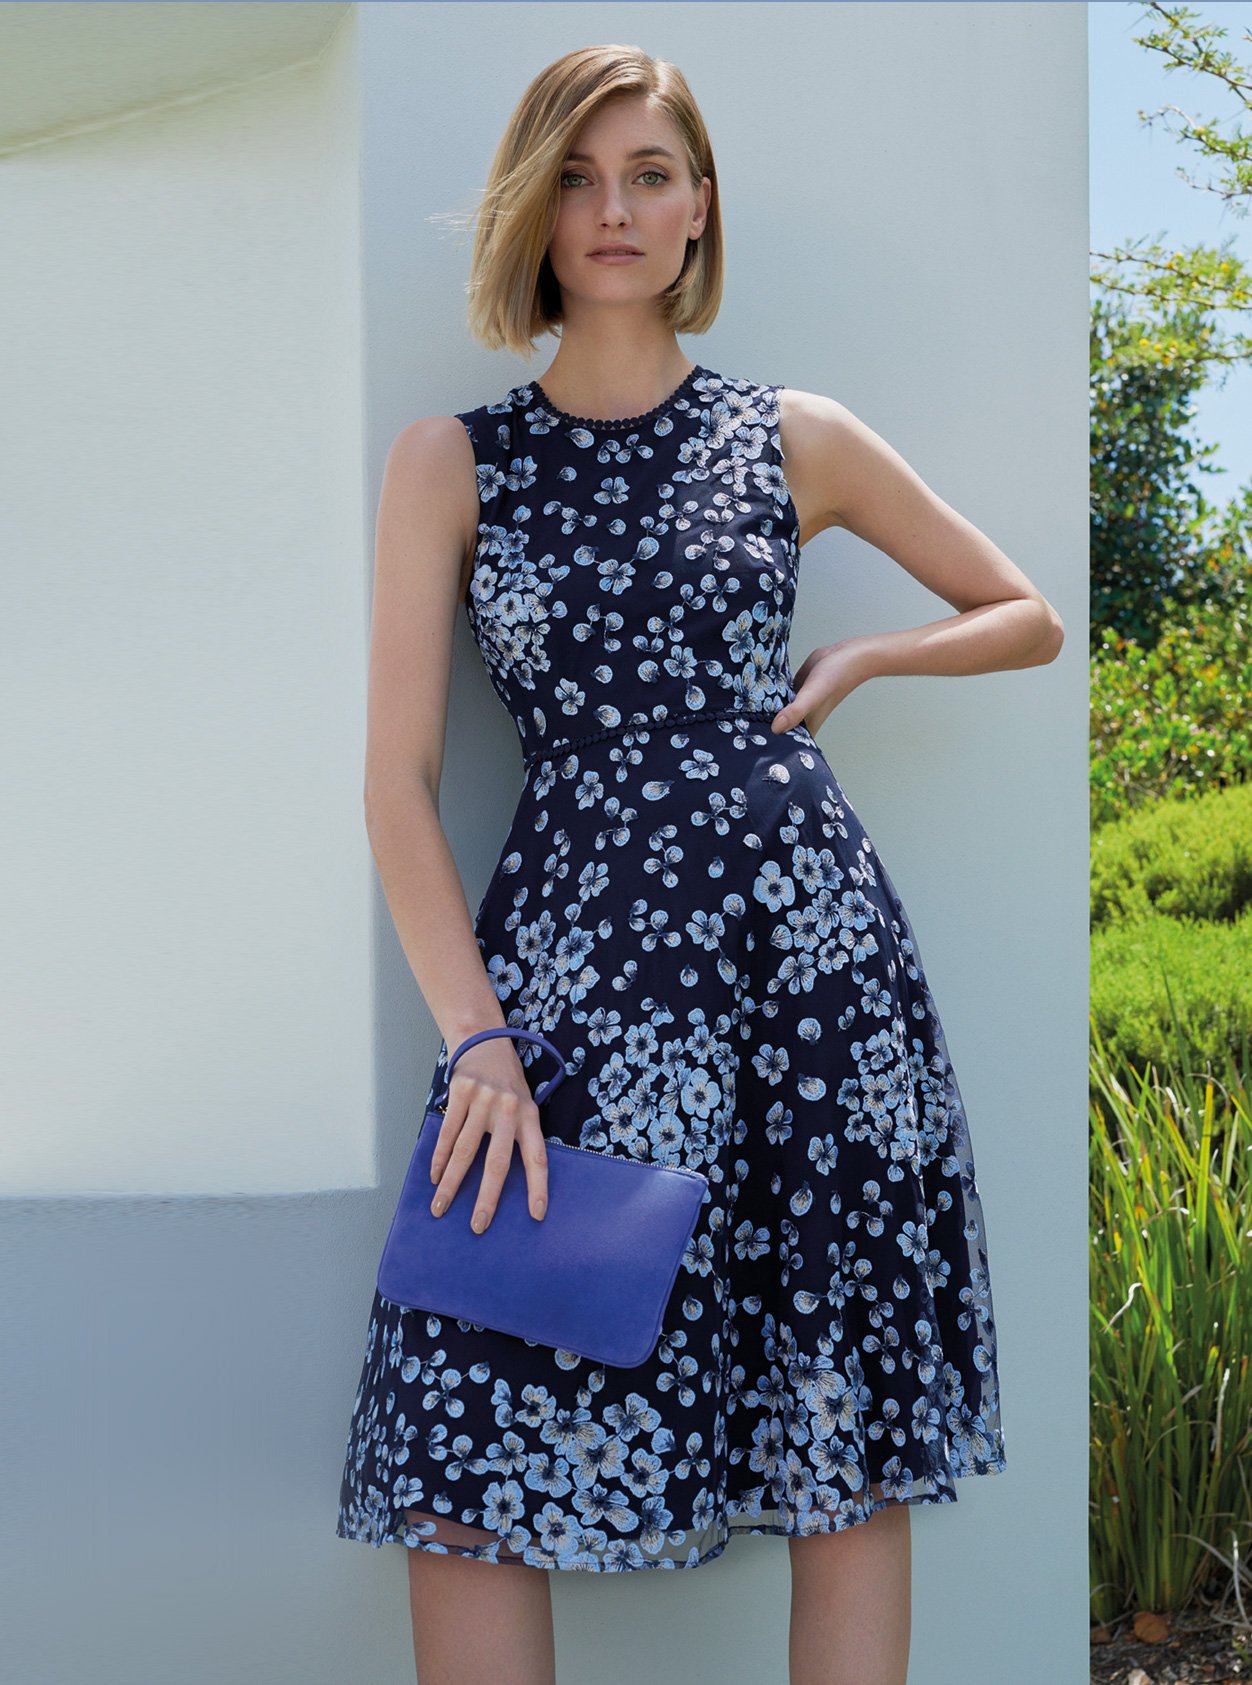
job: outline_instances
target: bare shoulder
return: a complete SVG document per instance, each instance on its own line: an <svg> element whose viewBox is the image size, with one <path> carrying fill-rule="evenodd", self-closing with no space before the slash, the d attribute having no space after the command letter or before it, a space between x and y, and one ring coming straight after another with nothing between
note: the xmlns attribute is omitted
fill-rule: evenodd
<svg viewBox="0 0 1252 1685"><path fill-rule="evenodd" d="M415 419L402 428L392 443L391 452L419 464L424 460L437 466L441 463L445 466L464 460L473 465L474 455L467 429L456 415L432 415Z"/></svg>
<svg viewBox="0 0 1252 1685"><path fill-rule="evenodd" d="M929 495L924 482L893 447L845 405L828 396L795 388L783 388L779 394L779 436L787 463L786 474L798 511L807 505L811 533L836 525L867 537L883 507L905 494L914 497Z"/></svg>
<svg viewBox="0 0 1252 1685"><path fill-rule="evenodd" d="M786 386L779 389L780 418L800 433L807 434L814 430L851 429L861 425L857 417L846 406L830 396L794 387Z"/></svg>
<svg viewBox="0 0 1252 1685"><path fill-rule="evenodd" d="M793 387L779 389L779 436L785 463L786 479L800 519L800 544L828 527L848 525L842 507L841 484L853 469L856 451L869 431L849 408L829 396Z"/></svg>
<svg viewBox="0 0 1252 1685"><path fill-rule="evenodd" d="M454 415L434 415L414 419L398 432L388 451L381 502L401 519L420 519L426 540L447 554L454 547L461 570L463 592L476 541L479 504L475 453L464 423Z"/></svg>

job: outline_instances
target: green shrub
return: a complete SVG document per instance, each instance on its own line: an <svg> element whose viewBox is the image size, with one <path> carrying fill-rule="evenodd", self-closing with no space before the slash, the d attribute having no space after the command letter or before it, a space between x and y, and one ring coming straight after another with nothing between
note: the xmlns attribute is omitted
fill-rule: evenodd
<svg viewBox="0 0 1252 1685"><path fill-rule="evenodd" d="M1142 1069L1150 1063L1160 1066L1176 1053L1176 1046L1169 994L1178 1013L1187 1061L1196 1068L1223 1062L1228 1053L1246 1060L1247 1041L1252 1035L1252 981L1247 958L1252 950L1252 909L1246 909L1236 920L1220 922L1190 921L1158 913L1107 925L1092 934L1090 961L1090 1013L1095 1030L1117 1061Z"/></svg>
<svg viewBox="0 0 1252 1685"><path fill-rule="evenodd" d="M1197 606L1184 625L1167 625L1150 651L1106 629L1090 669L1090 821L1094 830L1152 800L1170 796L1192 796L1204 790L1252 780L1252 662L1246 606L1240 601Z"/></svg>
<svg viewBox="0 0 1252 1685"><path fill-rule="evenodd" d="M1091 923L1093 931L1123 920L1140 919L1153 912L1185 920L1234 920L1252 901L1252 782L1208 790L1189 800L1172 799L1154 802L1101 829L1091 840Z"/></svg>

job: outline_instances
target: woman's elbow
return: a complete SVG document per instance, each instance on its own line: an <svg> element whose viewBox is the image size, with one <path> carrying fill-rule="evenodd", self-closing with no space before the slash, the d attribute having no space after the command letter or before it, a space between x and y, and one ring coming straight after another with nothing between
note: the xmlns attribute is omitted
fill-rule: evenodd
<svg viewBox="0 0 1252 1685"><path fill-rule="evenodd" d="M1063 621L1058 613L1046 599L1039 598L1040 629L1035 648L1035 664L1042 665L1051 663L1059 654L1064 642L1065 632Z"/></svg>

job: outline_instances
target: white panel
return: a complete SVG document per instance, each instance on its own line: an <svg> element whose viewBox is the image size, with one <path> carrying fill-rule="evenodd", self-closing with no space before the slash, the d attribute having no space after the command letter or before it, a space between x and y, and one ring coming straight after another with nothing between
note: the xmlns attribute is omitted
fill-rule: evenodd
<svg viewBox="0 0 1252 1685"><path fill-rule="evenodd" d="M336 59L15 156L0 178L6 252L3 315L24 331L7 349L1 471L6 532L3 592L4 777L10 821L1 886L6 990L0 1181L12 1193L275 1193L369 1182L373 1166L371 865L361 806L368 561L362 483L357 105L351 61Z"/></svg>

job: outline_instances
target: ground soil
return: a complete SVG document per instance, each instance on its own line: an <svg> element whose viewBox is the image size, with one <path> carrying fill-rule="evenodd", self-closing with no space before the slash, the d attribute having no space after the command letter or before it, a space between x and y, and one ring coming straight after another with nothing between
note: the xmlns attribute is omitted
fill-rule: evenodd
<svg viewBox="0 0 1252 1685"><path fill-rule="evenodd" d="M1162 1617L1140 1613L1091 1630L1091 1685L1252 1685L1252 1621L1244 1621L1236 1608L1200 1600L1188 1608Z"/></svg>

